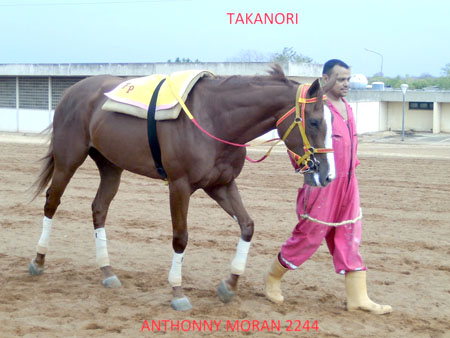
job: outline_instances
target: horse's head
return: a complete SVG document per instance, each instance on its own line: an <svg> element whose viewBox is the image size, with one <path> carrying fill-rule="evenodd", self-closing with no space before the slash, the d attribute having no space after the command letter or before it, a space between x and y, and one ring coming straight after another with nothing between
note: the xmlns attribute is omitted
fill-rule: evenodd
<svg viewBox="0 0 450 338"><path fill-rule="evenodd" d="M331 135L332 131L332 114L328 107L324 102L324 92L320 85L319 81L315 80L312 85L300 85L297 91L296 100L296 106L278 120L277 125L278 132L284 141L287 147L292 161L298 172L305 174L305 181L308 185L324 187L334 180L335 176L335 166Z"/></svg>

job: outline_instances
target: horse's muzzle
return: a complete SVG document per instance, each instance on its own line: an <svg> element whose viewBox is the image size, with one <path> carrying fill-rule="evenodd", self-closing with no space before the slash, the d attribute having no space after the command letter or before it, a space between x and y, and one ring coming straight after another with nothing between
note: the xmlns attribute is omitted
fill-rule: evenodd
<svg viewBox="0 0 450 338"><path fill-rule="evenodd" d="M311 186L321 187L325 187L335 179L335 170L332 169L328 162L326 166L320 164L320 162L315 157L308 163L309 167L308 172L305 172L305 183Z"/></svg>

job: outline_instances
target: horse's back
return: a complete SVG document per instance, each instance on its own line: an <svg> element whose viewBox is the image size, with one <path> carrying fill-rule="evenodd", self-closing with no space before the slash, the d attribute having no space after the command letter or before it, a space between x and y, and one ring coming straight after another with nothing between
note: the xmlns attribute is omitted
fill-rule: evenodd
<svg viewBox="0 0 450 338"><path fill-rule="evenodd" d="M135 173L154 178L162 178L156 170L148 142L148 135L147 120L116 112L104 111L102 107L107 98L104 94L123 82L124 78L102 75L87 78L75 84L66 91L56 109L54 119L54 136L65 153L68 144L71 149L77 148L79 154L87 154L90 148L94 148L110 162L118 167ZM158 122L158 139L160 144L163 164L169 177L176 178L186 175L200 187L220 181L230 181L239 173L242 167L245 155L245 150L232 148L204 136L185 115L181 114L178 119ZM205 115L210 112L206 107L204 90L200 81L198 85L192 89L191 96L186 100L186 104L195 108L195 115L198 120L206 125L211 122L210 117ZM226 158L225 163L217 160L218 153L221 158ZM229 161L239 164L230 169ZM191 166L183 165L186 163L196 163Z"/></svg>

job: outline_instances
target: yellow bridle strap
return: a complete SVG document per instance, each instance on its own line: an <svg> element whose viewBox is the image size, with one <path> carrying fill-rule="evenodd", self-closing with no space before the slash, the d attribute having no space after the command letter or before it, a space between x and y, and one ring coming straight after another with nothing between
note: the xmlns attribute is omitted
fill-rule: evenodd
<svg viewBox="0 0 450 338"><path fill-rule="evenodd" d="M305 127L305 110L306 104L317 102L318 98L316 97L310 98L306 98L307 92L310 87L310 84L302 84L297 89L295 110L292 108L277 121L276 125L278 126L289 116L295 111L296 114L294 120L283 135L282 140L285 141L294 128L298 126L303 141L304 153L303 157L288 149L288 150L293 156L295 161L299 167L304 166L301 170L302 172L308 168L308 161L313 154L318 153L326 153L333 152L333 149L321 148L313 148L310 143L307 137ZM323 100L327 99L325 95L323 95Z"/></svg>
<svg viewBox="0 0 450 338"><path fill-rule="evenodd" d="M304 98L300 98L298 99L298 103L302 104L311 103L317 102L317 97L313 97L315 98L310 98L308 99ZM326 99L326 97L324 94L324 99Z"/></svg>
<svg viewBox="0 0 450 338"><path fill-rule="evenodd" d="M296 107L291 108L287 113L285 113L276 123L277 128L283 121L295 111Z"/></svg>
<svg viewBox="0 0 450 338"><path fill-rule="evenodd" d="M302 156L299 155L289 149L287 150L291 153L292 157L296 163L299 167L303 165L303 163L305 163L304 167L300 169L303 170L307 168L308 168L308 164L306 163L309 158L313 153L309 149L305 151L304 155Z"/></svg>
<svg viewBox="0 0 450 338"><path fill-rule="evenodd" d="M185 104L183 100L178 94L175 90L173 90L172 84L169 77L166 78L166 83L167 83L170 90L175 97L178 101L186 114L189 118L189 119L193 120L194 118Z"/></svg>

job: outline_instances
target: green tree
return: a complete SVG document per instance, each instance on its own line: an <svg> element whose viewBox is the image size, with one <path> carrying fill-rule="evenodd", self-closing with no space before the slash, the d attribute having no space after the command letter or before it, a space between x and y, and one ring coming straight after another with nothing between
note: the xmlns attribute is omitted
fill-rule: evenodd
<svg viewBox="0 0 450 338"><path fill-rule="evenodd" d="M421 89L429 87L435 87L439 89L446 90L450 90L450 76L435 77L431 76L427 76L413 77L407 75L403 77L398 76L394 78L376 76L368 78L370 83L377 81L385 82L385 86L393 88L399 88L402 83L407 83L410 89Z"/></svg>
<svg viewBox="0 0 450 338"><path fill-rule="evenodd" d="M182 58L178 57L174 60L176 61L173 61L170 59L166 62L171 63L198 63L201 61L198 59L194 60L196 61L189 59L191 58Z"/></svg>
<svg viewBox="0 0 450 338"><path fill-rule="evenodd" d="M290 61L293 62L312 63L313 59L307 56L300 54L299 54L295 51L294 51L293 47L285 47L281 53L275 53L270 61L273 62L285 63Z"/></svg>
<svg viewBox="0 0 450 338"><path fill-rule="evenodd" d="M265 62L269 61L269 56L256 50L242 50L235 56L227 59L228 62Z"/></svg>
<svg viewBox="0 0 450 338"><path fill-rule="evenodd" d="M441 67L442 74L446 77L450 77L450 63L447 63L442 69Z"/></svg>
<svg viewBox="0 0 450 338"><path fill-rule="evenodd" d="M258 51L254 50L240 50L239 54L227 60L229 62L270 62L285 63L291 61L291 62L312 63L313 59L309 57L299 54L291 47L284 47L281 53L262 53Z"/></svg>

